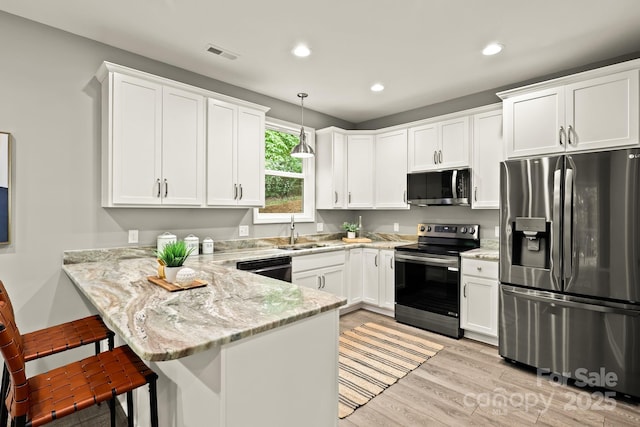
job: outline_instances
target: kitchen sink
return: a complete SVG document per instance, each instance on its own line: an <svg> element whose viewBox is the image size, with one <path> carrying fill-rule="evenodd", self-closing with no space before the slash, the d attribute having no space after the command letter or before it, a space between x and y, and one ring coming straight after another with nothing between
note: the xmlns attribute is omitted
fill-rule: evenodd
<svg viewBox="0 0 640 427"><path fill-rule="evenodd" d="M326 246L321 244L315 243L310 243L306 244L302 244L286 245L282 245L278 246L278 249L293 250L299 250L315 248L322 247Z"/></svg>

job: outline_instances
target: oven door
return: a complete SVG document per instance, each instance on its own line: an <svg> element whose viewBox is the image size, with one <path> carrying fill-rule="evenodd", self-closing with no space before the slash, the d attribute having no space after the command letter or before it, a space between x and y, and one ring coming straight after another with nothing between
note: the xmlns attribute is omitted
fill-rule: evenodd
<svg viewBox="0 0 640 427"><path fill-rule="evenodd" d="M395 300L398 305L451 317L459 318L459 257L441 256L429 254L409 254L401 252L395 252Z"/></svg>

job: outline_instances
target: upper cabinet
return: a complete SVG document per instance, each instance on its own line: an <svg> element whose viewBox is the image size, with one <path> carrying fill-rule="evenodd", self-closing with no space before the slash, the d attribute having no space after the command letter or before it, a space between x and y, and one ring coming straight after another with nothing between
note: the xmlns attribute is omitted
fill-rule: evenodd
<svg viewBox="0 0 640 427"><path fill-rule="evenodd" d="M208 102L207 163L207 206L247 207L264 205L264 147L265 115L264 111L238 106L232 103L209 98Z"/></svg>
<svg viewBox="0 0 640 427"><path fill-rule="evenodd" d="M219 187L231 188L230 201L226 199L219 205L261 206L264 200L263 167L264 116L267 108L114 64L104 62L96 76L102 84L102 206L107 207L153 207L170 206L191 207L214 206L211 200ZM206 98L209 98L209 125L207 130ZM205 155L205 140L209 146L209 157ZM238 153L245 157L238 163ZM237 195L234 201L234 188Z"/></svg>
<svg viewBox="0 0 640 427"><path fill-rule="evenodd" d="M469 167L469 143L470 133L468 115L443 121L429 123L409 128L408 133L408 172L415 172Z"/></svg>
<svg viewBox="0 0 640 427"><path fill-rule="evenodd" d="M502 108L498 105L489 111L476 113L472 117L473 136L472 141L472 163L471 167L473 191L472 196L472 209L499 209L499 197L500 185L499 168L500 162L504 160L504 147L502 133L503 129L502 116Z"/></svg>
<svg viewBox="0 0 640 427"><path fill-rule="evenodd" d="M346 136L343 130L335 128L330 128L325 130L316 132L316 157L315 161L316 175L316 205L317 209L335 209L346 208L347 204L346 169L346 160L347 156L346 145Z"/></svg>
<svg viewBox="0 0 640 427"><path fill-rule="evenodd" d="M374 204L374 135L364 134L349 134L347 137L347 208L372 208Z"/></svg>
<svg viewBox="0 0 640 427"><path fill-rule="evenodd" d="M202 204L204 192L204 97L198 94L155 82L119 73L111 73L103 85L103 163L103 206L160 205L198 206Z"/></svg>
<svg viewBox="0 0 640 427"><path fill-rule="evenodd" d="M631 61L535 85L498 94L503 99L504 117L504 134L508 158L580 151L587 151L639 145L639 61Z"/></svg>
<svg viewBox="0 0 640 427"><path fill-rule="evenodd" d="M407 199L407 129L401 129L376 135L375 144L375 204L376 208L408 208Z"/></svg>

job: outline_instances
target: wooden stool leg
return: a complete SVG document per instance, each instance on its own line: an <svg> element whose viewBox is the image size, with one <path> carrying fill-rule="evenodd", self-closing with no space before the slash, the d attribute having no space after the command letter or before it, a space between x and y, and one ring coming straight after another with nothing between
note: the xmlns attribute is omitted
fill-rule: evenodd
<svg viewBox="0 0 640 427"><path fill-rule="evenodd" d="M7 396L8 388L10 379L8 370L6 364L4 364L0 389L0 427L7 427L8 417L8 410L6 406L5 400Z"/></svg>
<svg viewBox="0 0 640 427"><path fill-rule="evenodd" d="M128 391L130 392L127 392L127 411L128 427L134 427L134 414L133 399L133 395L132 391Z"/></svg>
<svg viewBox="0 0 640 427"><path fill-rule="evenodd" d="M158 427L158 418L157 395L156 380L154 377L149 383L150 400L150 404L151 426L154 427Z"/></svg>

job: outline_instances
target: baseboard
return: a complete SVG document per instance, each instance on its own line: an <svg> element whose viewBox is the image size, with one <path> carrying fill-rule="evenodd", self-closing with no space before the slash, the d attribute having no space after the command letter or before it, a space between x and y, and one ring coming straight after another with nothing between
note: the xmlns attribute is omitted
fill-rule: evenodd
<svg viewBox="0 0 640 427"><path fill-rule="evenodd" d="M371 305L361 302L345 306L340 309L340 316L350 313L359 309L362 309L373 312L390 317L395 317L395 311Z"/></svg>
<svg viewBox="0 0 640 427"><path fill-rule="evenodd" d="M473 340L478 341L497 347L498 345L498 337L483 334L472 331L464 330L464 338L472 339Z"/></svg>

